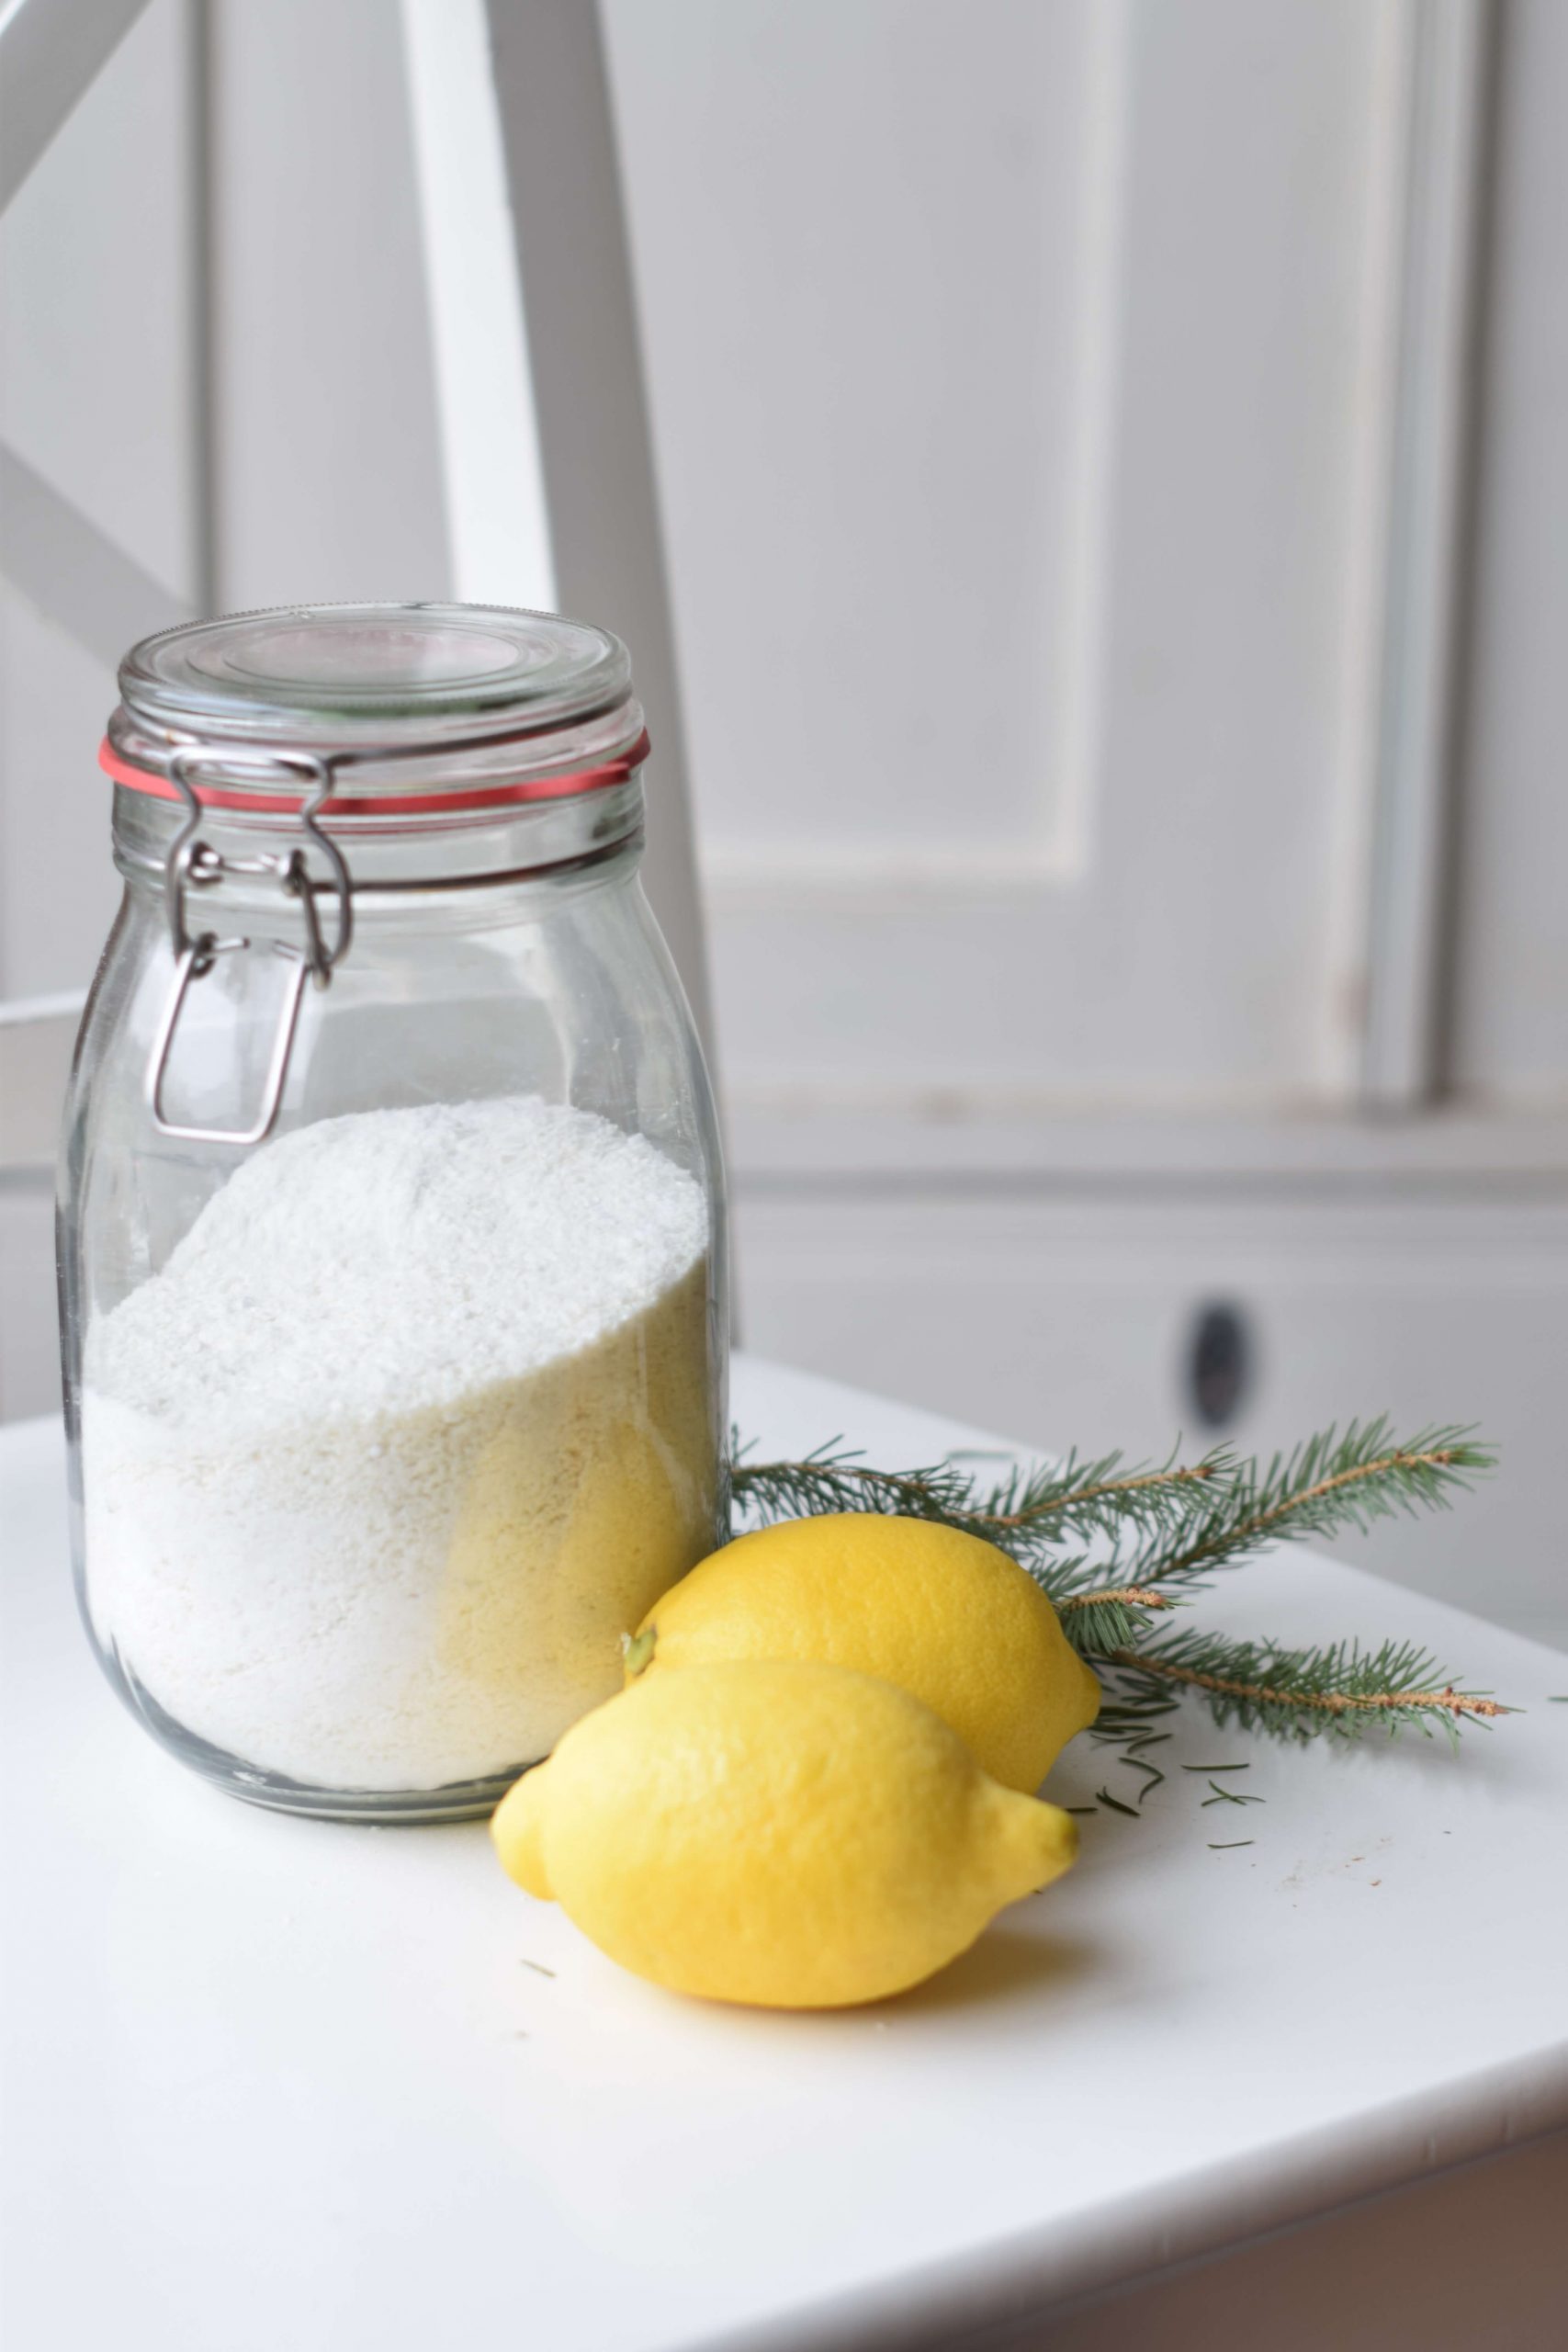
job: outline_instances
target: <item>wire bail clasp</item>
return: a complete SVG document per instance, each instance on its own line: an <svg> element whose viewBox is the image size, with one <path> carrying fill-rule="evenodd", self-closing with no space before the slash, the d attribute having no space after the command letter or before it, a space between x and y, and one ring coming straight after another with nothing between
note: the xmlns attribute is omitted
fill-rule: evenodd
<svg viewBox="0 0 1568 2352"><path fill-rule="evenodd" d="M345 859L317 820L333 782L333 761L314 753L177 750L170 757L166 772L186 806L186 821L170 849L164 865L164 899L175 963L174 984L152 1045L145 1082L145 1099L152 1120L162 1133L174 1138L250 1147L265 1140L276 1122L308 978L323 989L353 942L353 886ZM251 1126L234 1129L179 1125L164 1117L163 1091L179 1018L190 986L214 969L218 956L248 949L249 936L220 937L214 930L191 931L187 922L187 892L238 875L272 876L300 908L307 940L303 949L273 941L273 952L294 965L272 1047L260 1108ZM298 814L301 830L328 863L336 907L335 933L330 948L323 933L305 847L248 858L225 858L199 838L203 809L189 772L204 763L259 771L283 769L306 777L309 786Z"/></svg>

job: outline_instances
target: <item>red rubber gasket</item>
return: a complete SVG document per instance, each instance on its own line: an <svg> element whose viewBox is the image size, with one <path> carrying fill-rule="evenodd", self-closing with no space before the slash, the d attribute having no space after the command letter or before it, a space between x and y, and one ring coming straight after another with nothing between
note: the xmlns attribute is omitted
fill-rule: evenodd
<svg viewBox="0 0 1568 2352"><path fill-rule="evenodd" d="M467 791L377 797L344 796L328 798L318 813L324 816L386 816L457 813L561 798L614 786L627 781L648 757L649 743L646 729L634 745L613 761L588 769ZM230 810L286 815L299 812L307 796L242 792L192 784L199 806ZM183 795L165 776L124 759L105 738L99 748L98 764L115 783L161 799L178 802Z"/></svg>

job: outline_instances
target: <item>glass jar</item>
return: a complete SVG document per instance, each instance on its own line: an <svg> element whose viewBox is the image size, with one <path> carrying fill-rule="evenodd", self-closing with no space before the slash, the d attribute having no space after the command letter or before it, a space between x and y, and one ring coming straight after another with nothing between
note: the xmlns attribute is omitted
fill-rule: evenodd
<svg viewBox="0 0 1568 2352"><path fill-rule="evenodd" d="M169 630L131 650L104 752L124 897L85 1010L66 1110L60 1206L62 1340L78 1593L94 1647L132 1711L178 1757L236 1795L296 1812L385 1821L479 1814L581 1713L620 1687L622 1636L722 1534L727 1361L726 1220L715 1109L684 995L638 882L647 741L624 647L602 630L540 615L457 606L372 605L259 613Z"/></svg>

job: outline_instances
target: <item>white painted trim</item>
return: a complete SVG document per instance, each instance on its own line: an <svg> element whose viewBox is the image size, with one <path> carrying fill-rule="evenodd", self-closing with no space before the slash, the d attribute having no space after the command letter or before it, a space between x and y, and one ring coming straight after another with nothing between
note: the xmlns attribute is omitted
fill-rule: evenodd
<svg viewBox="0 0 1568 2352"><path fill-rule="evenodd" d="M401 20L430 313L454 594L460 600L556 609L557 577L517 253L520 230L513 217L485 0L401 0Z"/></svg>
<svg viewBox="0 0 1568 2352"><path fill-rule="evenodd" d="M132 641L190 617L185 602L135 562L102 529L7 446L0 442L0 509L6 527L0 541L0 571L41 616L64 631L77 645L113 672Z"/></svg>
<svg viewBox="0 0 1568 2352"><path fill-rule="evenodd" d="M1422 1191L1443 1188L1497 1202L1543 1192L1555 1199L1568 1191L1568 1104L1534 1115L1515 1112L1456 1112L1406 1120L1361 1120L1333 1114L1201 1104L1136 1112L998 1095L964 1100L886 1094L867 1101L863 1088L855 1099L762 1098L750 1089L728 1106L732 1166L741 1184L770 1189L939 1187L945 1183L1095 1188L1104 1183L1145 1188L1366 1186Z"/></svg>
<svg viewBox="0 0 1568 2352"><path fill-rule="evenodd" d="M0 1002L0 1175L42 1172L53 1165L62 1105L85 999L81 992L65 992L42 997Z"/></svg>
<svg viewBox="0 0 1568 2352"><path fill-rule="evenodd" d="M1131 0L1101 0L1089 16L1085 165L1079 248L1074 422L1068 468L1069 503L1063 553L1066 647L1056 741L1052 874L1082 875L1088 868L1094 805L1100 776L1107 681L1106 647L1111 594L1121 345L1125 296L1124 223L1131 131L1133 26Z"/></svg>
<svg viewBox="0 0 1568 2352"><path fill-rule="evenodd" d="M23 999L0 1000L0 1030L58 1018L79 1019L85 1001L85 990L65 990Z"/></svg>
<svg viewBox="0 0 1568 2352"><path fill-rule="evenodd" d="M705 889L726 910L756 906L803 912L826 906L883 911L936 902L946 908L969 897L983 899L1029 898L1050 887L1066 887L1078 878L1080 867L1066 845L998 844L989 847L900 845L837 840L829 849L815 842L747 845L703 844L698 854Z"/></svg>
<svg viewBox="0 0 1568 2352"><path fill-rule="evenodd" d="M1390 594L1391 487L1402 353L1400 293L1410 153L1415 0L1375 0L1373 65L1368 99L1367 166L1357 366L1349 405L1350 447L1346 473L1338 742L1329 789L1328 876L1314 1057L1317 1080L1329 1096L1352 1097L1359 1081L1367 1012L1371 876L1382 716L1384 627Z"/></svg>
<svg viewBox="0 0 1568 2352"><path fill-rule="evenodd" d="M596 0L484 0L513 243L513 272L527 325L536 438L559 607L609 626L627 642L650 738L650 820L641 876L705 1038L710 1040L703 929L692 837L680 687L611 98Z"/></svg>
<svg viewBox="0 0 1568 2352"><path fill-rule="evenodd" d="M0 213L6 209L143 9L147 0L12 0L0 10Z"/></svg>
<svg viewBox="0 0 1568 2352"><path fill-rule="evenodd" d="M1453 688L1472 411L1472 331L1475 315L1484 156L1483 119L1494 11L1491 0L1426 0L1416 17L1412 49L1410 157L1401 306L1401 364L1391 488L1389 604L1384 630L1382 736L1368 931L1368 999L1360 1080L1364 1101L1405 1108L1430 1097L1437 1088L1450 814Z"/></svg>
<svg viewBox="0 0 1568 2352"><path fill-rule="evenodd" d="M215 251L216 35L212 0L182 0L185 30L186 101L186 121L190 193L186 230L189 278L188 350L191 429L187 459L191 479L190 583L194 610L203 616L221 610L218 444L220 362L218 292Z"/></svg>
<svg viewBox="0 0 1568 2352"><path fill-rule="evenodd" d="M956 894L1016 896L1078 882L1087 871L1100 762L1116 462L1117 389L1125 288L1123 224L1128 168L1134 31L1132 0L1100 0L1089 16L1070 434L1062 461L1068 486L1060 554L1064 649L1055 707L1043 731L1052 746L1049 775L1041 778L1038 828L1023 838L980 846L929 848L901 843L712 843L702 850L703 882L716 904L805 907L852 903L879 910Z"/></svg>
<svg viewBox="0 0 1568 2352"><path fill-rule="evenodd" d="M1324 1084L1381 1109L1412 1109L1437 1093L1451 756L1450 722L1470 441L1472 353L1484 158L1483 129L1495 0L1382 0L1371 125L1358 429L1349 476L1341 747L1334 809L1319 1070Z"/></svg>

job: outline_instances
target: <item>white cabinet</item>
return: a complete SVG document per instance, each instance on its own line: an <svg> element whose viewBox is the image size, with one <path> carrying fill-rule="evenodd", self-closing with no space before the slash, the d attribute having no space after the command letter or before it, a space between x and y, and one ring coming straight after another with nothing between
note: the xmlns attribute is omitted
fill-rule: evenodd
<svg viewBox="0 0 1568 2352"><path fill-rule="evenodd" d="M1355 243L1369 181L1371 18L1354 9L1231 10L1201 38L1190 8L854 6L776 11L682 0L673 8L610 7L686 675L728 1089L736 1101L947 1098L968 1106L1023 1088L1065 1097L1250 1096L1315 1084L1342 646L1339 588L1354 524L1348 463L1361 296Z"/></svg>
<svg viewBox="0 0 1568 2352"><path fill-rule="evenodd" d="M1189 1414L1179 1371L1196 1310L1234 1302L1256 1336L1256 1378L1228 1436L1265 1443L1354 1409L1484 1419L1513 1451L1488 1510L1498 1606L1525 1620L1556 1570L1550 1468L1568 1272L1568 963L1560 644L1568 616L1568 295L1557 260L1568 157L1568 12L1546 0L604 0L698 812L739 1214L741 1309L750 1343L1039 1439L1161 1448ZM440 594L446 584L437 413L394 8L155 0L0 232L9 290L2 425L14 452L104 534L100 635L136 597L237 605L297 594ZM0 994L81 986L114 892L91 744L109 691L106 651L70 645L9 537L1 784ZM49 1403L42 1193L7 1206L6 1409ZM1373 1559L1474 1598L1472 1518L1382 1539Z"/></svg>
<svg viewBox="0 0 1568 2352"><path fill-rule="evenodd" d="M1441 794L1446 740L1409 712L1448 642L1452 492L1472 248L1470 172L1486 69L1480 9L1363 0L1258 6L1251 0L982 0L962 10L890 0L777 10L714 0L609 0L626 161L686 680L728 1094L738 1104L878 1103L975 1115L1027 1099L1053 1110L1342 1103L1358 1097L1388 954L1426 962L1378 868L1386 845L1412 870L1421 842L1384 840L1410 791Z"/></svg>
<svg viewBox="0 0 1568 2352"><path fill-rule="evenodd" d="M739 1223L746 1328L783 1359L943 1411L962 1406L1027 1446L1124 1447L1136 1456L1164 1459L1179 1438L1190 1460L1221 1437L1248 1452L1288 1447L1311 1430L1393 1408L1408 1432L1433 1421L1474 1420L1503 1447L1502 1475L1450 1514L1382 1522L1365 1538L1337 1538L1337 1553L1542 1639L1560 1639L1564 1621L1564 1551L1560 1529L1561 1411L1568 1385L1568 1206L1560 1185L1452 1165L1391 1181L1344 1165L1238 1178L1213 1160L1150 1177L1125 1165L1058 1169L1025 1182L976 1170L932 1186L751 1186L743 1191ZM1247 1351L1237 1408L1218 1431L1201 1420L1193 1357L1201 1318L1216 1306L1239 1319Z"/></svg>

